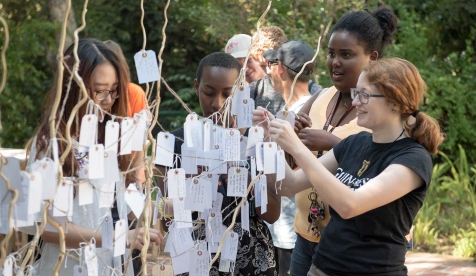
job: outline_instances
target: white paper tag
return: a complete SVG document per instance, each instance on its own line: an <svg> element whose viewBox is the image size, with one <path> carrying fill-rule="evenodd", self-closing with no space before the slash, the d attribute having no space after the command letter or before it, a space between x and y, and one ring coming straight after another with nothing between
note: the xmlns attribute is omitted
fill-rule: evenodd
<svg viewBox="0 0 476 276"><path fill-rule="evenodd" d="M184 137L185 143L184 143L188 148L201 149L202 147L202 124L199 119L197 114L193 113L187 116L184 125Z"/></svg>
<svg viewBox="0 0 476 276"><path fill-rule="evenodd" d="M210 182L212 194L212 196L211 200L216 200L217 196L218 186L219 176L218 174L210 173L208 174L207 175L207 181Z"/></svg>
<svg viewBox="0 0 476 276"><path fill-rule="evenodd" d="M100 208L106 207L107 208L111 208L114 201L114 194L115 182L110 182L106 183L103 183L100 188L100 192L99 205Z"/></svg>
<svg viewBox="0 0 476 276"><path fill-rule="evenodd" d="M197 160L197 152L196 150L192 148L188 148L185 144L185 143L181 145L182 157L181 167L185 170L186 174L198 174L198 170L197 165L198 165Z"/></svg>
<svg viewBox="0 0 476 276"><path fill-rule="evenodd" d="M93 203L93 188L92 184L88 181L81 181L79 184L79 206L81 206L91 204Z"/></svg>
<svg viewBox="0 0 476 276"><path fill-rule="evenodd" d="M196 177L191 180L191 184L187 187L185 200L184 201L184 208L187 210L203 212L205 208L206 201L209 201L208 194L205 192L209 191L207 187L210 187L210 183L206 181L202 180Z"/></svg>
<svg viewBox="0 0 476 276"><path fill-rule="evenodd" d="M90 243L84 248L85 258L85 262L87 266L88 272L88 276L97 276L98 274L98 261L96 251L96 244L94 239L92 239Z"/></svg>
<svg viewBox="0 0 476 276"><path fill-rule="evenodd" d="M173 201L173 205L174 211L173 209L174 214L174 218L177 224L176 228L186 228L193 227L192 222L192 220L191 211L187 210L185 210L184 205L184 199L185 198L182 197L178 198L174 198Z"/></svg>
<svg viewBox="0 0 476 276"><path fill-rule="evenodd" d="M12 220L16 219L18 221L28 221L29 215L28 211L28 207L29 201L28 201L30 190L29 192L30 184L30 175L26 172L22 171L20 174L20 178L21 182L14 185L12 182L11 184L13 187L18 186L17 189L18 194L17 199L13 213L11 218ZM17 223L16 221L14 225Z"/></svg>
<svg viewBox="0 0 476 276"><path fill-rule="evenodd" d="M72 180L63 179L60 185L58 185L53 203L53 216L58 217L64 217L66 216L71 217L73 214L73 195L74 189Z"/></svg>
<svg viewBox="0 0 476 276"><path fill-rule="evenodd" d="M240 161L240 132L236 129L227 129L227 130L222 133L224 133L222 147L223 145L224 155L224 161Z"/></svg>
<svg viewBox="0 0 476 276"><path fill-rule="evenodd" d="M73 276L88 276L88 273L87 268L85 264L80 265L75 265L73 269Z"/></svg>
<svg viewBox="0 0 476 276"><path fill-rule="evenodd" d="M156 196L155 202L154 205L154 210L152 220L153 220L151 224L155 226L157 222L157 219L161 220L162 218L162 216L160 214L159 209L158 207L162 197L163 197L162 193L160 189L158 189Z"/></svg>
<svg viewBox="0 0 476 276"><path fill-rule="evenodd" d="M252 121L252 113L255 108L255 103L253 99L249 98L250 99L243 99L243 102L241 106L238 111L237 118L237 127L240 128L245 128L253 126Z"/></svg>
<svg viewBox="0 0 476 276"><path fill-rule="evenodd" d="M172 265L171 265L158 264L153 266L152 273L153 276L174 276L174 271Z"/></svg>
<svg viewBox="0 0 476 276"><path fill-rule="evenodd" d="M105 151L112 151L115 153L119 152L118 151L118 143L120 127L118 122L114 122L110 120L106 123L105 138Z"/></svg>
<svg viewBox="0 0 476 276"><path fill-rule="evenodd" d="M131 150L134 151L142 151L143 149L146 138L147 124L147 114L139 113L134 115L134 124L132 137L132 141Z"/></svg>
<svg viewBox="0 0 476 276"><path fill-rule="evenodd" d="M158 68L157 59L155 52L151 50L144 51L138 51L134 56L135 65L138 76L139 85L140 84L157 81L160 80L160 73Z"/></svg>
<svg viewBox="0 0 476 276"><path fill-rule="evenodd" d="M232 99L232 107L231 111L232 115L238 115L243 104L243 99L244 101L246 94L242 91L235 85L234 87L233 85L232 91L236 91ZM248 98L245 99L250 99L248 95Z"/></svg>
<svg viewBox="0 0 476 276"><path fill-rule="evenodd" d="M258 142L262 142L264 138L264 129L259 126L255 126L249 129L246 151L246 156L256 156L256 151L255 147Z"/></svg>
<svg viewBox="0 0 476 276"><path fill-rule="evenodd" d="M79 142L79 149L78 147L79 152L83 153L88 151L88 149L91 145L95 144L97 135L98 123L98 119L96 115L94 114L87 114L83 116L81 123Z"/></svg>
<svg viewBox="0 0 476 276"><path fill-rule="evenodd" d="M279 119L285 120L289 122L292 128L294 129L295 122L295 118L296 116L294 112L289 110L288 109L287 114L283 109L276 114L276 118Z"/></svg>
<svg viewBox="0 0 476 276"><path fill-rule="evenodd" d="M42 190L41 197L42 200L50 200L54 199L54 196L56 192L56 188L58 183L58 169L54 162L48 158L44 158L44 159L37 161L32 164L32 171L40 173L41 175Z"/></svg>
<svg viewBox="0 0 476 276"><path fill-rule="evenodd" d="M102 178L100 182L103 183L115 182L120 181L120 174L118 162L117 152L111 151L107 151L104 155L104 178Z"/></svg>
<svg viewBox="0 0 476 276"><path fill-rule="evenodd" d="M261 202L261 192L262 190L260 178L256 180L254 184L254 192L255 206L257 207L261 207L262 203Z"/></svg>
<svg viewBox="0 0 476 276"><path fill-rule="evenodd" d="M277 152L276 156L277 162L276 160L277 165L276 176L276 181L279 181L284 179L285 177L286 164L285 155L284 151L282 149Z"/></svg>
<svg viewBox="0 0 476 276"><path fill-rule="evenodd" d="M181 254L173 254L172 257L172 263L175 276L176 275L189 272L189 267L187 264L191 263L190 262L190 252L185 252Z"/></svg>
<svg viewBox="0 0 476 276"><path fill-rule="evenodd" d="M3 265L3 276L13 276L13 272L14 258L13 256L8 256L5 261Z"/></svg>
<svg viewBox="0 0 476 276"><path fill-rule="evenodd" d="M251 179L254 180L252 179L256 178L257 174L256 163L256 159L255 157L251 157L250 160L251 165L250 166Z"/></svg>
<svg viewBox="0 0 476 276"><path fill-rule="evenodd" d="M172 230L175 232L173 236L172 244L175 250L176 255L177 254L181 254L187 251L194 246L194 243L191 235L190 228L176 228Z"/></svg>
<svg viewBox="0 0 476 276"><path fill-rule="evenodd" d="M160 132L157 135L156 154L154 163L165 167L173 167L174 157L175 137L172 133Z"/></svg>
<svg viewBox="0 0 476 276"><path fill-rule="evenodd" d="M114 257L120 256L124 254L125 254L126 241L128 228L127 222L125 219L121 219L115 223L115 228Z"/></svg>
<svg viewBox="0 0 476 276"><path fill-rule="evenodd" d="M276 164L277 144L274 142L265 142L267 143L263 143L264 159L264 173L267 174L272 174L276 173Z"/></svg>
<svg viewBox="0 0 476 276"><path fill-rule="evenodd" d="M208 251L206 251L199 249L195 249L190 252L190 255L189 276L208 276L209 274L208 268L209 260L209 255Z"/></svg>
<svg viewBox="0 0 476 276"><path fill-rule="evenodd" d="M220 273L221 272L229 273L230 271L231 261L223 259L224 258L220 258L219 269Z"/></svg>
<svg viewBox="0 0 476 276"><path fill-rule="evenodd" d="M242 229L247 231L250 232L249 217L249 204L247 200L246 200L244 204L242 205L241 210L241 225Z"/></svg>
<svg viewBox="0 0 476 276"><path fill-rule="evenodd" d="M261 199L261 214L263 214L267 212L268 195L267 190L267 180L266 175L261 175L260 177L261 195L260 193Z"/></svg>
<svg viewBox="0 0 476 276"><path fill-rule="evenodd" d="M144 209L145 203L143 195L140 191L138 191L135 185L131 184L130 184L124 194L124 198L127 204L133 212L137 219L138 218L139 218L142 213Z"/></svg>
<svg viewBox="0 0 476 276"><path fill-rule="evenodd" d="M41 208L41 196L37 196L42 194L42 177L40 173L38 172L33 172L29 174L30 179L29 180L30 185L28 197L28 214L34 214L40 212Z"/></svg>
<svg viewBox="0 0 476 276"><path fill-rule="evenodd" d="M228 179L227 196L231 197L234 196L242 197L246 197L247 191L248 176L248 172L245 168L239 167L231 167L228 171Z"/></svg>
<svg viewBox="0 0 476 276"><path fill-rule="evenodd" d="M227 172L227 164L228 163L223 160L223 151L219 149L215 149L217 150L212 150L208 152L207 151L208 165L208 171L214 174L226 174Z"/></svg>
<svg viewBox="0 0 476 276"><path fill-rule="evenodd" d="M167 187L168 197L170 198L174 198L185 197L186 195L185 171L185 170L180 168L178 169L171 169L167 171Z"/></svg>
<svg viewBox="0 0 476 276"><path fill-rule="evenodd" d="M104 146L101 144L91 145L89 152L89 179L100 179L104 177Z"/></svg>
<svg viewBox="0 0 476 276"><path fill-rule="evenodd" d="M112 253L113 249L113 231L114 233L113 226L113 221L112 216L110 211L108 211L105 218L104 219L101 226L102 236L102 248L110 250Z"/></svg>
<svg viewBox="0 0 476 276"><path fill-rule="evenodd" d="M120 155L126 155L131 153L132 147L132 137L134 125L133 122L135 121L131 118L127 118L127 117L122 119L121 124L121 130L120 151Z"/></svg>
<svg viewBox="0 0 476 276"><path fill-rule="evenodd" d="M231 232L228 232L224 242L223 251L221 255L221 258L235 262L238 248L239 235L233 231L229 231Z"/></svg>
<svg viewBox="0 0 476 276"><path fill-rule="evenodd" d="M210 151L213 147L214 143L213 126L213 121L210 119L204 119L203 122L203 137L204 135L203 142L203 150L206 152Z"/></svg>
<svg viewBox="0 0 476 276"><path fill-rule="evenodd" d="M258 142L255 147L256 151L256 169L259 171L264 171L264 143L262 142Z"/></svg>

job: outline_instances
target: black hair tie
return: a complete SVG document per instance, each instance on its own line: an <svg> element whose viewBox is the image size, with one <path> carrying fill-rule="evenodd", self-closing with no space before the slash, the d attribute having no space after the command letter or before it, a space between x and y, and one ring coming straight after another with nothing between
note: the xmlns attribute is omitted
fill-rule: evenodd
<svg viewBox="0 0 476 276"><path fill-rule="evenodd" d="M411 115L416 118L420 112L420 110L415 110Z"/></svg>

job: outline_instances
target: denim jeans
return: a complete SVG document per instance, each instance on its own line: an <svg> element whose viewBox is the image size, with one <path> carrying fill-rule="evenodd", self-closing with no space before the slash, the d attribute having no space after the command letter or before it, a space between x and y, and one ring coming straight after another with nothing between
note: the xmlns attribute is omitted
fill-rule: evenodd
<svg viewBox="0 0 476 276"><path fill-rule="evenodd" d="M297 239L292 254L291 258L290 275L293 276L305 276L309 271L311 267L312 261L312 257L314 253L314 248L318 243L311 242L305 239L298 234L297 235Z"/></svg>

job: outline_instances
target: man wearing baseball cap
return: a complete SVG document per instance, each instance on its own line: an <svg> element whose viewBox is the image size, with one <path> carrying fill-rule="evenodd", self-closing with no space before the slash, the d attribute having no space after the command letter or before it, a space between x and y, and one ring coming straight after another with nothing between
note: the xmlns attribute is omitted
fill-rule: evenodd
<svg viewBox="0 0 476 276"><path fill-rule="evenodd" d="M230 54L238 60L243 67L243 65L249 49L251 45L251 36L244 34L238 34L229 39L225 48L225 52ZM246 81L249 83L256 81L265 77L266 73L260 66L259 62L250 56L246 65Z"/></svg>

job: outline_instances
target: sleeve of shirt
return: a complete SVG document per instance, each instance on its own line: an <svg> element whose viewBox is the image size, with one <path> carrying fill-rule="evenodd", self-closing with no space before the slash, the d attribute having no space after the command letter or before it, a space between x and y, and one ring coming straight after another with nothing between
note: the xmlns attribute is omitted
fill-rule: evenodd
<svg viewBox="0 0 476 276"><path fill-rule="evenodd" d="M430 155L423 147L415 146L407 149L395 158L390 164L400 164L405 166L411 169L421 177L424 185L417 190L424 191L428 189L431 181L432 173L432 160Z"/></svg>
<svg viewBox="0 0 476 276"><path fill-rule="evenodd" d="M346 147L350 138L351 137L349 137L342 140L336 145L333 148L333 152L336 159L339 164L340 158L342 156L344 148Z"/></svg>

